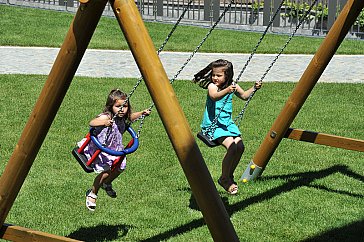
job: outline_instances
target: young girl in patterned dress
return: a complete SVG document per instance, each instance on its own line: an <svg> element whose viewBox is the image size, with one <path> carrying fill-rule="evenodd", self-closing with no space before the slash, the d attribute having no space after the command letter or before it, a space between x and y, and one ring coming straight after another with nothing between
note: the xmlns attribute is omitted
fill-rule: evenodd
<svg viewBox="0 0 364 242"><path fill-rule="evenodd" d="M253 87L245 91L237 84L233 82L233 67L232 63L226 60L219 59L211 63L205 68L199 72L194 77L194 81L199 82L202 78L207 80L205 87L207 86L208 92L203 119L201 126L203 132L209 132L216 116L217 118L218 116L213 134L209 134L214 141L224 146L227 150L222 162L222 173L218 181L218 182L228 193L233 195L238 192L238 188L237 184L234 180L234 172L239 162L244 151L244 146L239 129L232 119L232 101L233 93L242 100L246 100L254 90L254 88L259 89L261 86L261 82L256 82Z"/></svg>
<svg viewBox="0 0 364 242"><path fill-rule="evenodd" d="M145 110L138 112L132 113L130 104L127 100L127 95L118 89L114 89L109 93L103 113L100 114L95 118L90 121L89 125L96 128L97 132L99 132L97 136L98 140L108 148L117 151L121 151L125 148L122 143L123 134L126 130L126 125L143 115L149 115L151 110ZM107 154L108 153L101 152L92 164L95 172L98 174L94 180L92 187L86 193L86 206L90 211L94 211L96 207L96 201L98 192L101 187L106 190L107 194L112 197L116 197L116 193L112 188L111 182L126 168L126 158L120 162L120 166L111 171L111 166L114 160L118 157ZM96 145L91 142L84 148L84 153L89 160L97 149ZM81 140L78 144L79 148L85 140Z"/></svg>

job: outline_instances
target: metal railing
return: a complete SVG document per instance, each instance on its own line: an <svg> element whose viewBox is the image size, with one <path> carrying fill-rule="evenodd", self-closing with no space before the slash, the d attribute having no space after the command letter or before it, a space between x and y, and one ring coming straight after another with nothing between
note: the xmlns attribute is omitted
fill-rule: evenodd
<svg viewBox="0 0 364 242"><path fill-rule="evenodd" d="M218 28L257 31L263 31L269 22L272 16L282 0L234 0L231 8L227 12L219 24ZM326 34L334 22L347 0L318 0L313 10L308 16L302 24L297 34L306 35L315 35L322 36ZM175 22L188 5L189 0L134 0L144 20L149 21ZM212 26L230 2L229 0L194 0L190 6L181 23L187 25ZM274 33L291 33L296 27L299 21L300 16L304 14L308 7L312 4L313 0L285 0L279 16L274 21L270 31ZM39 8L75 12L79 5L79 1L69 0L0 0L0 3L11 5L25 6ZM358 24L352 26L347 38L364 38L363 27ZM104 11L103 15L108 16L114 16L114 14L109 4L108 4Z"/></svg>

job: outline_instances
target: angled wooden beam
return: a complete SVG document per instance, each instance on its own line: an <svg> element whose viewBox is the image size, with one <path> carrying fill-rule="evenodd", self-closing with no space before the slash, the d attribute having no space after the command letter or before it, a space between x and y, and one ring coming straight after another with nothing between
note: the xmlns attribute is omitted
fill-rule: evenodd
<svg viewBox="0 0 364 242"><path fill-rule="evenodd" d="M20 138L10 158L0 179L0 226L3 225L7 215L14 202L42 144L73 78L84 54L105 7L107 2L106 0L93 0L85 4L81 4L72 22L63 44L59 52L48 77Z"/></svg>
<svg viewBox="0 0 364 242"><path fill-rule="evenodd" d="M364 0L348 0L335 22L306 69L277 118L274 122L260 146L253 157L252 161L248 165L240 180L244 182L255 179L260 176L290 126L322 74L345 37L359 15L364 6Z"/></svg>
<svg viewBox="0 0 364 242"><path fill-rule="evenodd" d="M43 232L37 231L22 227L8 224L4 224L0 229L0 238L11 241L22 241L43 242L75 242L80 240L75 240L70 238L59 236Z"/></svg>
<svg viewBox="0 0 364 242"><path fill-rule="evenodd" d="M286 133L284 137L295 140L308 142L317 144L340 148L351 150L364 152L364 140L355 139L349 138L333 135L322 133L311 131L299 129L289 128Z"/></svg>
<svg viewBox="0 0 364 242"><path fill-rule="evenodd" d="M170 83L167 75L157 54L157 52L138 10L135 4L134 0L109 0L121 28L127 41L155 105L184 172L214 241L229 242L239 241L228 214L216 188L189 126L187 120Z"/></svg>

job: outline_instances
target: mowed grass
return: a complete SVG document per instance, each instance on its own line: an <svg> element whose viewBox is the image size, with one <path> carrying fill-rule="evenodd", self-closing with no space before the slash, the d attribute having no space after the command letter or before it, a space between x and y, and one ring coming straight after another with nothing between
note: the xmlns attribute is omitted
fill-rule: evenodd
<svg viewBox="0 0 364 242"><path fill-rule="evenodd" d="M146 120L140 136L140 148L128 157L128 169L113 183L119 197L113 200L100 190L96 213L91 213L86 209L84 195L94 179L94 174L85 174L71 154L72 147L88 132L88 121L102 110L108 92L113 88L117 87L129 92L135 83L134 79L88 78L75 77L28 175L5 222L24 227L86 241L212 241L211 235L193 198L190 188L156 110ZM216 181L221 171L221 161L225 152L222 147L211 149L197 140L199 147L231 219L240 241L362 241L364 234L363 153L290 140L283 140L272 157L261 179L254 182L240 185L240 192L236 197L228 196ZM293 127L363 140L363 84L348 84L318 83L291 126ZM69 13L14 7L0 5L0 45L60 47L74 15ZM0 75L1 86L0 95L0 113L2 136L0 147L0 175L4 169L17 143L47 77L35 75ZM263 87L255 96L247 110L241 126L246 149L235 176L240 178L294 87L295 83L265 83ZM262 34L217 29L199 51L208 52L249 53ZM174 84L175 91L193 133L198 133L204 105L206 92L190 82L177 80ZM115 19L102 17L88 48L101 49L129 49ZM191 52L206 34L209 29L180 25L164 50ZM314 54L321 42L322 38L295 37L284 53ZM277 53L285 42L288 36L269 34L258 49L258 53ZM145 23L156 47L161 44L173 25L169 24ZM134 110L144 109L152 103L145 86L141 86L131 99ZM364 50L364 41L345 40L338 50L337 54L362 54ZM243 105L241 101L234 99L234 114L238 114ZM253 83L242 83L244 89Z"/></svg>
<svg viewBox="0 0 364 242"><path fill-rule="evenodd" d="M28 228L87 241L212 241L210 233L192 196L190 188L156 110L146 120L140 136L140 148L128 157L128 168L115 182L114 186L118 193L117 199L110 198L100 190L96 212L90 213L85 206L85 192L93 182L94 174L85 174L71 154L71 149L88 132L88 121L102 110L106 96L110 89L117 87L129 92L137 80L130 79L89 78L75 77L15 202L5 222ZM240 183L238 196L228 196L216 181L221 171L221 160L225 152L222 147L209 148L197 139L200 149L241 242L243 241L359 241L363 238L364 198L363 182L364 178L363 153L290 140L283 140L271 159L261 179L247 184ZM353 84L318 83L292 125L294 127L359 139L363 138L362 133L363 127L362 123L364 84ZM26 123L47 77L35 75L0 75L2 87L0 93L2 139L0 157L0 173L2 174ZM274 121L294 87L295 83L265 83L263 88L255 95L247 110L241 126L246 149L235 175L240 177ZM177 97L193 132L198 133L207 92L190 82L177 80L174 84ZM148 107L151 103L149 95L143 84L133 96L131 102L135 111ZM244 103L235 98L234 113L238 114ZM252 83L242 83L243 88L249 87ZM138 123L133 127L138 130Z"/></svg>
<svg viewBox="0 0 364 242"><path fill-rule="evenodd" d="M71 13L10 6L0 5L0 45L61 47L74 15ZM201 52L224 53L250 53L263 33L248 32L219 29L219 24L199 50ZM89 48L98 49L130 49L115 18L106 17L102 17L92 37ZM175 31L165 47L163 51L179 51L192 52L206 35L210 29L207 28L180 25ZM290 43L284 51L285 54L314 54L322 42L322 38L297 36ZM257 53L268 53L275 54L279 52L288 39L288 35L272 34L268 33L258 48ZM157 50L170 32L173 26L172 24L168 24L152 22L146 22L145 24ZM338 49L336 54L364 54L364 41L350 39L346 39Z"/></svg>

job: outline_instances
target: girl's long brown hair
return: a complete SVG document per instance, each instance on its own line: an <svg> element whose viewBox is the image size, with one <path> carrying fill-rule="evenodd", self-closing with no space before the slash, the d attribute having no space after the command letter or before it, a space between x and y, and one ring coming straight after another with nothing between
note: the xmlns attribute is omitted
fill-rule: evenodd
<svg viewBox="0 0 364 242"><path fill-rule="evenodd" d="M129 122L131 122L131 110L132 108L128 98L127 99L127 94L118 89L112 89L107 98L106 103L104 108L104 112L109 114L112 118L113 116L113 112L112 108L116 101L119 100L127 100L128 110L126 114L126 120Z"/></svg>
<svg viewBox="0 0 364 242"><path fill-rule="evenodd" d="M222 67L226 67L224 71L225 76L226 80L222 88L223 89L231 85L233 81L234 72L233 71L233 64L229 61L221 59L212 62L207 66L196 74L195 73L193 82L206 82L208 79L209 83L206 85L206 89L211 80L212 74L212 70L213 68Z"/></svg>

